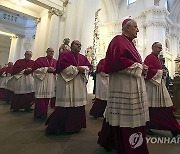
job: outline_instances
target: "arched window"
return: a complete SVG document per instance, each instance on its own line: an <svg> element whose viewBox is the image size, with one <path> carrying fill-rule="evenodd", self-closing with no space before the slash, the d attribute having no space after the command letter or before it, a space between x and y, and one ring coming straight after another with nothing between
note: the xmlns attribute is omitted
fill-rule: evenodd
<svg viewBox="0 0 180 154"><path fill-rule="evenodd" d="M127 0L127 4L129 5L136 2L136 0Z"/></svg>

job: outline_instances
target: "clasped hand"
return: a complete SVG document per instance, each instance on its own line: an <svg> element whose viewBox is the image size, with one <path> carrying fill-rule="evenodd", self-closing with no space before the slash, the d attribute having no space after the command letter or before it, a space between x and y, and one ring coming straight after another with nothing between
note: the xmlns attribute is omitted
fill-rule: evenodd
<svg viewBox="0 0 180 154"><path fill-rule="evenodd" d="M28 72L32 71L32 68L26 68L25 71Z"/></svg>
<svg viewBox="0 0 180 154"><path fill-rule="evenodd" d="M50 73L54 73L55 72L55 68L51 67L48 67L48 68L47 72Z"/></svg>
<svg viewBox="0 0 180 154"><path fill-rule="evenodd" d="M85 73L85 68L81 66L77 66L77 70L81 73Z"/></svg>
<svg viewBox="0 0 180 154"><path fill-rule="evenodd" d="M143 63L142 65L143 67L143 72L142 70L143 75L146 75L148 70L148 66Z"/></svg>

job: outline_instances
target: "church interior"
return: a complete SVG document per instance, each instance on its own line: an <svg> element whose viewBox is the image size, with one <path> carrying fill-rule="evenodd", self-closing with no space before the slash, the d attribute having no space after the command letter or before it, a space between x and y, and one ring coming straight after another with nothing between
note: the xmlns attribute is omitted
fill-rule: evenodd
<svg viewBox="0 0 180 154"><path fill-rule="evenodd" d="M46 49L50 47L55 51L54 55L57 60L59 53L59 47L64 43L67 38L72 42L74 40L79 40L82 45L81 53L84 54L95 68L100 59L104 58L109 44L113 37L122 33L121 25L123 20L127 18L131 18L137 21L139 32L137 38L133 41L143 60L147 55L151 53L151 45L157 41L162 43L162 51L160 56L165 59L165 65L169 71L169 75L171 79L169 92L176 108L175 116L180 124L180 8L180 0L98 0L94 1L90 0L0 0L0 66L5 66L10 62L14 63L19 59L24 57L24 53L28 50L32 51L32 59L34 60L39 57L46 55ZM89 115L89 111L92 105L92 99L95 97L93 93L93 87L94 81L90 75L87 86L88 92L88 100L89 104L86 106L87 128L76 134L64 134L56 136L49 136L45 134L45 126L44 122L38 122L33 119L33 113L29 113L19 112L15 113L9 110L9 105L0 100L0 154L28 154L32 153L37 154L41 153L44 154L102 154L115 153L115 151L107 152L97 144L98 133L102 126L103 118L94 119ZM158 150L165 154L178 154L180 150L180 138L178 143L153 143L153 140L148 144L149 154L155 154ZM165 136L169 137L172 135L167 131L159 131L155 130L155 137L160 137ZM48 113L48 116L53 112L51 108Z"/></svg>

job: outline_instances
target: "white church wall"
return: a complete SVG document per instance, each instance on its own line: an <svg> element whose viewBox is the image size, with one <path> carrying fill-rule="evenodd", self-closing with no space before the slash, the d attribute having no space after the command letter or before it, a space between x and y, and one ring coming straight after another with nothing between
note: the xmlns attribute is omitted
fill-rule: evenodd
<svg viewBox="0 0 180 154"><path fill-rule="evenodd" d="M3 66L6 64L7 64L9 56L9 52L1 52L0 50L0 65Z"/></svg>
<svg viewBox="0 0 180 154"><path fill-rule="evenodd" d="M81 0L71 0L71 2L67 7L67 12L65 22L65 29L64 38L70 38L71 40L72 41L77 39L78 40L82 42L82 51L80 52L84 53L85 49L89 46L92 46L93 44L93 33L94 27L95 13L98 8L98 1L96 1L93 3L92 4L92 0L85 0L87 1Z"/></svg>
<svg viewBox="0 0 180 154"><path fill-rule="evenodd" d="M16 60L20 58L21 52L23 47L22 46L23 42L23 38L21 37L13 36L11 39L11 45L10 49L9 60L8 61L15 63L16 61Z"/></svg>
<svg viewBox="0 0 180 154"><path fill-rule="evenodd" d="M120 4L116 4L112 7L117 10L117 13L113 13L115 12L113 9L109 8L113 6L106 4L109 2L105 1L102 1L100 4L100 8L102 8L102 12L100 12L100 16L99 17L102 24L100 27L100 38L104 40L100 40L100 42L105 42L105 50L107 50L108 45L111 40L115 35L120 34L121 34L121 27L122 21L130 16L133 17L141 16L141 14L145 8L146 7L142 7L146 4L145 3L143 0L138 0L134 3L128 6L127 4L127 0L122 0ZM141 32L142 27L143 29L143 24L145 19L143 17L141 18L137 18L138 25L140 25L140 32L138 33L137 46L140 50L140 54L144 57L143 52L145 50L144 43L144 28ZM108 35L104 36L105 32ZM150 7L150 5L147 6ZM105 15L106 17L106 18L104 17ZM111 18L109 17L112 16ZM106 26L106 31L105 29ZM113 22L112 20L113 18Z"/></svg>
<svg viewBox="0 0 180 154"><path fill-rule="evenodd" d="M179 48L178 50L179 44L179 37L178 32L179 34L179 30L177 26L178 25L173 24L169 22L168 25L169 35L165 37L169 40L169 46L170 46L168 51L166 53L166 62L167 60L166 64L169 69L170 73L171 78L172 77L174 76L175 64L174 60L175 60L178 55L178 52Z"/></svg>
<svg viewBox="0 0 180 154"><path fill-rule="evenodd" d="M98 9L98 2L92 4L92 0L87 0L86 4L84 8L83 15L84 13L83 19L84 23L83 21L82 26L81 40L83 47L82 45L82 49L83 55L85 50L88 46L92 46L93 44L93 39L94 27L95 17L95 13Z"/></svg>
<svg viewBox="0 0 180 154"><path fill-rule="evenodd" d="M100 20L101 24L99 28L100 30L100 42L101 44L99 48L100 51L105 48L106 51L108 46L108 45L111 40L115 35L120 34L121 34L121 27L122 21L130 16L136 20L138 25L139 31L136 41L136 46L141 55L143 60L147 55L151 53L152 49L151 48L152 44L157 41L162 43L163 47L163 54L166 59L170 59L167 62L168 67L170 71L170 73L171 77L174 73L175 68L174 64L174 60L176 57L179 51L179 47L178 38L174 38L172 42L170 43L172 48L171 47L170 53L166 52L165 44L166 36L167 18L169 13L166 8L167 8L167 1L165 0L158 1L150 0L146 1L142 0L136 0L136 2L129 5L127 5L127 0L122 0L119 6L117 2L116 5L113 5L112 1L108 1L108 2L104 0L100 3L100 7L102 10L100 14ZM115 13L111 11L114 10L118 10L118 15ZM173 31L179 26L175 26L174 28L170 27ZM177 29L174 33L179 34L178 30ZM102 16L105 15L106 17Z"/></svg>
<svg viewBox="0 0 180 154"><path fill-rule="evenodd" d="M50 21L50 25L48 31L48 35L46 49L50 47L54 49L55 53L55 57L57 58L59 51L58 53L59 43L59 34L58 36L59 32L60 18L61 17L54 15L52 15Z"/></svg>
<svg viewBox="0 0 180 154"><path fill-rule="evenodd" d="M109 16L107 9L105 8L107 8L106 4L104 0L99 0L99 8L102 10L99 12L99 16L100 22L102 22L103 23L108 21L108 14Z"/></svg>
<svg viewBox="0 0 180 154"><path fill-rule="evenodd" d="M37 25L36 33L35 38L34 45L35 43L33 50L33 59L35 59L42 56L45 56L46 52L47 44L48 30L50 22L50 17L49 19L48 11L46 15L45 13L45 15L41 17L41 20Z"/></svg>

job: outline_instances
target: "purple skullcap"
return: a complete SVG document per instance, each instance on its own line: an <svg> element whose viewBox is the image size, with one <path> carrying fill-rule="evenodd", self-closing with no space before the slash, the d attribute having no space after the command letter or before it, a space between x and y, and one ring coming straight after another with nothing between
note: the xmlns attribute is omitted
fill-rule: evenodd
<svg viewBox="0 0 180 154"><path fill-rule="evenodd" d="M122 23L122 27L124 27L127 23L128 22L133 19L130 18L125 19Z"/></svg>

